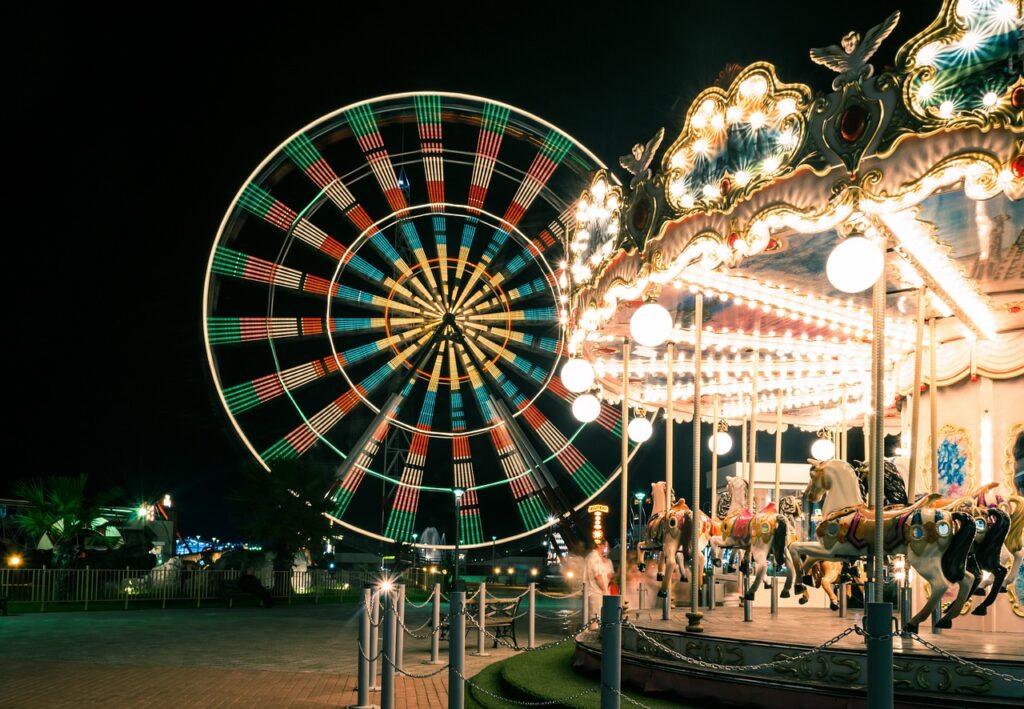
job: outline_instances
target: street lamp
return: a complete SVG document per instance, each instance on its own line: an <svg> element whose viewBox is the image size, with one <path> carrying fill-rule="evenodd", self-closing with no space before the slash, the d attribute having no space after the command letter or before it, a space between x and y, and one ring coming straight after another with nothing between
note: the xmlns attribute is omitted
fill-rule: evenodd
<svg viewBox="0 0 1024 709"><path fill-rule="evenodd" d="M454 572L452 591L457 593L459 586L459 559L460 537L461 500L466 490L457 487L453 489L453 493L455 500L455 523L454 527L455 541Z"/></svg>

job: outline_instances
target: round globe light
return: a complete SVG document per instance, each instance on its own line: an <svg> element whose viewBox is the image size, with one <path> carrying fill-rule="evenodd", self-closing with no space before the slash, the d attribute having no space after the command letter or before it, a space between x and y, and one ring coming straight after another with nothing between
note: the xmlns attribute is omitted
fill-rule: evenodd
<svg viewBox="0 0 1024 709"><path fill-rule="evenodd" d="M595 377L595 372L590 362L584 359L577 358L566 361L561 370L561 380L568 391L575 393L581 393L587 391L593 384Z"/></svg>
<svg viewBox="0 0 1024 709"><path fill-rule="evenodd" d="M642 443L650 439L653 429L651 422L645 417L640 416L632 419L629 423L628 428L628 436L630 440L636 443Z"/></svg>
<svg viewBox="0 0 1024 709"><path fill-rule="evenodd" d="M835 445L829 438L819 438L811 445L811 455L814 459L819 461L830 460L834 457L835 451Z"/></svg>
<svg viewBox="0 0 1024 709"><path fill-rule="evenodd" d="M881 277L885 262L885 256L879 247L869 239L859 236L852 236L845 239L835 247L829 256L826 265L826 273L829 281L835 288L846 293L859 293L870 287Z"/></svg>
<svg viewBox="0 0 1024 709"><path fill-rule="evenodd" d="M572 405L572 411L575 418L579 421L584 423L588 423L597 419L600 414L601 409L600 402L597 397L591 394L583 394L575 399Z"/></svg>
<svg viewBox="0 0 1024 709"><path fill-rule="evenodd" d="M727 432L721 430L708 439L708 449L720 455L725 455L731 450L733 443L732 436Z"/></svg>
<svg viewBox="0 0 1024 709"><path fill-rule="evenodd" d="M633 339L641 345L649 347L659 346L667 340L672 329L673 324L671 315L664 307L657 303L647 303L638 308L633 314L630 321L630 332Z"/></svg>

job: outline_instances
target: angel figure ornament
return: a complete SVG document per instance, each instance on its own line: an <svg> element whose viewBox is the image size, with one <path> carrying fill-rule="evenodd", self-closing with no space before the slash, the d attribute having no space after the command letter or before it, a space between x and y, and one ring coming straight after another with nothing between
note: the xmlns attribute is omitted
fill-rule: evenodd
<svg viewBox="0 0 1024 709"><path fill-rule="evenodd" d="M841 39L841 46L834 45L810 50L810 57L813 62L828 67L839 74L833 81L832 86L835 91L845 85L863 79L870 78L873 74L873 67L868 62L888 35L895 29L900 17L900 13L897 9L885 21L867 31L862 39L858 32L849 32Z"/></svg>

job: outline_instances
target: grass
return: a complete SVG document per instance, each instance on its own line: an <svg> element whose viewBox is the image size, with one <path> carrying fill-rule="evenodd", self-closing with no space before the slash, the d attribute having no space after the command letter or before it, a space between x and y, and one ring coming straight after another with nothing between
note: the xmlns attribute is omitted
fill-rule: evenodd
<svg viewBox="0 0 1024 709"><path fill-rule="evenodd" d="M576 709L598 709L600 702L599 682L586 676L578 674L571 668L574 644L567 642L551 648L534 652L526 652L489 666L472 678L472 682L494 693L512 700L527 701L558 701L587 690L592 690L581 697L554 705ZM676 701L646 695L626 688L624 694L651 709L685 709L686 706ZM506 709L513 704L486 696L480 691L471 687L467 693L467 706L489 709Z"/></svg>

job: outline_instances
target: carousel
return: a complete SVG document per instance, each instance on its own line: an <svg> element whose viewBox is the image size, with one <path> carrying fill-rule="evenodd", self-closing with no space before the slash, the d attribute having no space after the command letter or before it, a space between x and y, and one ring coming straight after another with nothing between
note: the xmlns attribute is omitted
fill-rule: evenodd
<svg viewBox="0 0 1024 709"><path fill-rule="evenodd" d="M625 181L573 138L537 116L490 99L451 93L395 94L352 104L302 127L257 165L227 210L211 250L204 287L204 333L213 382L238 439L267 471L330 465L329 516L344 532L430 552L484 548L562 529L617 483L620 538L627 539L630 463L656 426L665 428L664 479L651 490L652 513L633 551L620 544L618 585L626 599L622 673L627 683L688 698L799 706L911 706L1019 704L1024 692L1024 152L1024 8L1019 0L945 0L935 21L898 50L895 69L876 71L871 58L899 22L898 12L809 56L836 73L829 93L781 80L768 62L728 70L693 100L677 137L660 132L619 159ZM782 436L796 429L818 434L810 460L782 460ZM600 639L586 632L577 637L575 662L585 670L600 663ZM672 443L675 426L693 428L692 461L675 461ZM741 460L720 470L718 463L738 432ZM758 439L775 439L775 459L758 460Z"/></svg>
<svg viewBox="0 0 1024 709"><path fill-rule="evenodd" d="M564 380L568 391L618 407L634 440L649 438L652 422L666 426L665 479L652 490L654 505L636 565L622 570L629 608L623 639L623 679L647 690L769 706L885 706L885 691L900 706L1017 706L1024 694L1024 264L1024 22L1019 1L947 0L935 21L900 48L894 70L876 72L870 59L899 21L898 11L868 31L847 33L837 45L810 50L810 59L837 72L829 94L782 81L768 62L739 68L695 97L679 135L666 142L663 130L619 161L633 178L621 186L608 172L598 171L577 204L566 266L571 301ZM808 461L782 461L782 433L795 427L818 435ZM673 461L672 428L683 423L693 427L693 461ZM595 633L577 639L576 665L596 669L602 649ZM737 427L744 457L728 471L717 466ZM847 438L861 428L866 461L852 460ZM775 460L757 460L757 438L775 438ZM634 594L638 583L658 584L657 604ZM630 467L623 432L623 497ZM674 497L680 486L694 490L689 501ZM685 482L672 471L689 467Z"/></svg>

